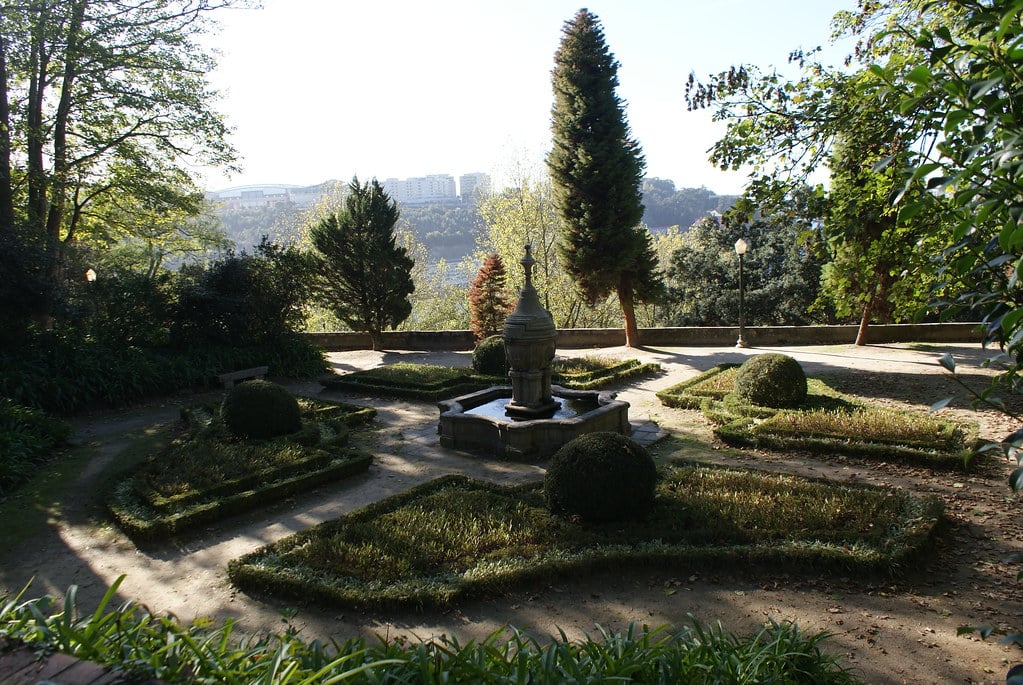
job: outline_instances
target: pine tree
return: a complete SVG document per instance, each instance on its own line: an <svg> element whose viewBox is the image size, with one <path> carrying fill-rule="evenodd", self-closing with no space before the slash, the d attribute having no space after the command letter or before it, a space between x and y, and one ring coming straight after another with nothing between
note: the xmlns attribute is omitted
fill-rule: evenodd
<svg viewBox="0 0 1023 685"><path fill-rule="evenodd" d="M414 263L405 249L396 244L395 227L399 217L398 207L375 179L369 184L359 184L357 177L349 184L342 208L310 229L310 238L318 253L315 260L316 279L313 289L315 298L353 330L368 332L372 338L373 350L382 348L382 331L388 327L394 328L411 314L409 296L415 290L411 274Z"/></svg>
<svg viewBox="0 0 1023 685"><path fill-rule="evenodd" d="M496 334L502 330L505 319L513 307L507 286L507 275L503 261L498 253L489 253L470 286L468 295L470 314L470 327L476 343L489 336Z"/></svg>
<svg viewBox="0 0 1023 685"><path fill-rule="evenodd" d="M562 42L556 54L553 75L554 104L552 110L553 146L547 161L555 189L555 202L564 220L564 231L559 248L561 259L583 297L592 304L616 292L624 315L627 346L639 345L634 302L656 302L664 293L649 232L640 223L643 213L641 186L646 165L639 144L631 138L622 103L616 94L618 62L608 48L598 18L583 8L564 26Z"/></svg>

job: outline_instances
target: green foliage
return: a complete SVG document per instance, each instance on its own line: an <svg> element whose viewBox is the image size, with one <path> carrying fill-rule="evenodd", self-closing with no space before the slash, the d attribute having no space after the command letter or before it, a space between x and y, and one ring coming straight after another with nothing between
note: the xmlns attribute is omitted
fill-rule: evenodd
<svg viewBox="0 0 1023 685"><path fill-rule="evenodd" d="M633 624L623 634L599 628L599 636L572 643L564 636L542 642L511 627L464 645L446 635L424 641L351 638L342 643L303 640L290 623L284 633L245 637L236 633L232 620L219 626L197 621L185 626L172 616L160 616L133 602L110 608L124 579L121 575L108 590L94 612L83 612L77 603L77 586L68 589L63 601L48 596L25 600L24 593L0 595L0 637L42 653L57 651L89 659L128 675L133 681L253 683L272 685L341 681L358 685L389 683L471 682L486 685L513 682L596 682L618 673L636 683L679 682L707 685L711 683L775 681L843 685L857 681L825 648L827 633L803 635L795 625L771 623L747 638L697 624L677 629L651 629Z"/></svg>
<svg viewBox="0 0 1023 685"><path fill-rule="evenodd" d="M295 378L315 378L327 370L323 352L303 339L288 337L262 345L223 346L206 344L180 349L111 348L72 336L56 335L33 338L31 343L0 354L0 384L9 398L23 405L40 409L55 415L69 415L90 407L102 406L119 407L150 397L217 385L217 375L226 370L268 365L276 376Z"/></svg>
<svg viewBox="0 0 1023 685"><path fill-rule="evenodd" d="M744 259L744 321L750 325L808 325L822 321L810 311L819 290L822 261L818 253L818 231L815 227L817 198L810 188L802 188L799 192L785 199L782 208L748 221L737 212L720 220L706 216L690 228L682 237L683 244L673 252L667 274L669 297L664 308L667 324L682 326L718 326L735 325L739 320L739 265L733 244L742 237L751 246Z"/></svg>
<svg viewBox="0 0 1023 685"><path fill-rule="evenodd" d="M229 564L231 581L243 589L341 606L448 606L460 599L528 583L548 583L552 578L609 568L664 566L673 570L754 563L801 573L829 570L894 573L922 555L941 516L942 504L938 497L918 498L904 491L812 480L766 472L679 464L666 470L645 519L581 525L550 513L540 484L507 487L450 476L427 483L266 546Z"/></svg>
<svg viewBox="0 0 1023 685"><path fill-rule="evenodd" d="M752 405L766 407L797 407L805 402L807 395L807 379L801 366L794 358L778 353L769 353L753 356L741 365L735 377L735 393L743 401Z"/></svg>
<svg viewBox="0 0 1023 685"><path fill-rule="evenodd" d="M271 343L287 337L303 327L304 319L303 307L308 295L309 266L306 258L295 247L283 248L264 241L253 255L231 255L210 265L193 265L182 268L178 286L178 297L171 330L172 342L177 345L218 344L238 346Z"/></svg>
<svg viewBox="0 0 1023 685"><path fill-rule="evenodd" d="M71 429L66 423L45 416L42 412L21 406L6 398L0 398L0 497L4 496L34 475L38 465L51 458L54 448L65 443L71 437Z"/></svg>
<svg viewBox="0 0 1023 685"><path fill-rule="evenodd" d="M182 8L170 3L122 3L116 0L44 1L4 6L4 39L0 45L0 92L4 93L0 125L0 225L10 226L15 216L23 217L32 237L26 244L39 254L49 280L60 281L73 247L110 216L107 206L136 201L156 213L190 207L201 195L190 176L195 167L231 165L235 158L222 117L212 109L208 77L215 63L200 37L208 30L213 9L244 3L231 0ZM34 314L43 318L58 313L59 288L48 291ZM145 45L144 59L138 48Z"/></svg>
<svg viewBox="0 0 1023 685"><path fill-rule="evenodd" d="M925 130L924 143L910 161L905 184L925 183L932 193L919 197L902 198L900 213L909 216L926 211L942 197L952 220L952 230L930 232L944 247L939 257L941 281L959 294L941 301L951 312L968 311L983 318L989 343L997 344L1006 352L1000 382L1014 391L1019 384L1019 365L1023 355L1023 316L1017 280L1023 252L1023 231L1019 209L1019 147L1023 134L1023 122L1017 102L1023 78L1018 68L1018 46L1022 33L1019 3L1001 0L985 3L968 0L956 0L943 6L928 6L931 14L940 8L953 16L946 21L926 22L899 16L894 30L881 38L908 42L923 55L919 60L904 62L895 53L880 56L872 71L884 84L883 90L897 98L903 115L913 118Z"/></svg>
<svg viewBox="0 0 1023 685"><path fill-rule="evenodd" d="M250 439L266 439L297 432L301 427L301 415L297 399L284 387L269 381L254 379L236 385L226 393L221 409L222 420L234 436Z"/></svg>
<svg viewBox="0 0 1023 685"><path fill-rule="evenodd" d="M491 376L506 377L508 372L508 364L503 337L499 335L493 335L484 339L474 348L472 356L472 368L479 374Z"/></svg>
<svg viewBox="0 0 1023 685"><path fill-rule="evenodd" d="M479 342L486 338L500 333L506 318L514 306L507 285L507 277L503 261L498 253L489 253L470 286L468 294L470 317L470 325L475 341Z"/></svg>
<svg viewBox="0 0 1023 685"><path fill-rule="evenodd" d="M150 348L164 347L169 343L171 323L175 307L174 276L168 272L161 272L152 276L129 270L115 270L104 273L80 292L80 305L85 312L82 332L102 345L112 348L125 348L129 347Z"/></svg>
<svg viewBox="0 0 1023 685"><path fill-rule="evenodd" d="M656 302L664 296L649 232L639 224L642 218L641 188L645 163L638 143L631 138L621 99L616 95L618 62L608 48L598 18L584 8L563 26L562 41L556 54L553 72L552 145L547 161L553 183L555 203L564 223L558 257L587 303L594 304L612 293L617 294L625 320L628 345L638 344L633 302Z"/></svg>
<svg viewBox="0 0 1023 685"><path fill-rule="evenodd" d="M408 297L415 289L410 273L414 265L406 250L396 244L395 229L399 216L397 206L375 179L365 185L352 178L343 205L338 211L310 228L309 237L316 250L313 289L314 297L353 330L368 332L372 337L373 349L381 349L382 343L380 333L388 327L392 328L407 318L412 311Z"/></svg>
<svg viewBox="0 0 1023 685"><path fill-rule="evenodd" d="M555 514L571 518L577 517L586 522L604 522L643 517L652 506L657 478L656 466L646 449L623 434L607 432L584 434L563 445L552 457L548 465L544 481L544 494L548 508Z"/></svg>
<svg viewBox="0 0 1023 685"><path fill-rule="evenodd" d="M865 66L841 69L821 65L816 54L796 51L789 58L800 70L799 79L787 81L775 71L767 73L754 66L739 65L699 83L691 77L685 93L689 109L715 108L714 119L728 121L725 136L712 147L711 159L724 170L751 167L750 184L745 194L753 208L774 208L789 192L804 185L809 177L827 165L832 179L821 230L828 259L823 271L820 306L846 317L857 316L861 324L856 344L865 344L870 321L906 320L919 313L926 301L936 267L928 258L926 233L940 230L941 214L901 213L893 206L900 194L921 198L926 190L922 182L903 187L897 171L924 130L899 107L898 101L880 88L876 74ZM901 63L914 60L911 45L897 52ZM863 66L871 58L869 45L853 60ZM887 11L886 5L867 3L864 12Z"/></svg>

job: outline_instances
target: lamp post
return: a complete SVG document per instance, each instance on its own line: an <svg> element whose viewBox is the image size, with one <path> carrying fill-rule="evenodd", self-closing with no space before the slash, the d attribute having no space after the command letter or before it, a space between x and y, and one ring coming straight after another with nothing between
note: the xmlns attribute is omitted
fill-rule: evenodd
<svg viewBox="0 0 1023 685"><path fill-rule="evenodd" d="M749 243L743 238L739 238L734 245L735 251L739 260L739 331L736 343L736 348L745 348L749 345L743 338L745 317L744 310L744 276L743 263L744 257L749 247Z"/></svg>

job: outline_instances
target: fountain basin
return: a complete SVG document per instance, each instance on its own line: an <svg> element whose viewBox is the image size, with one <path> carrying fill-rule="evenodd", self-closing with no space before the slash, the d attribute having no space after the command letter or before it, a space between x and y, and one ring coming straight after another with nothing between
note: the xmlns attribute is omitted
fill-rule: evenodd
<svg viewBox="0 0 1023 685"><path fill-rule="evenodd" d="M518 461L540 460L550 456L567 442L586 433L607 431L630 435L631 429L628 418L629 403L615 399L613 393L602 391L583 391L566 389L556 385L552 387L553 397L561 401L561 407L553 417L541 419L523 419L505 415L503 407L512 396L512 386L499 386L439 402L440 418L438 429L441 445L447 448L484 452L501 458Z"/></svg>

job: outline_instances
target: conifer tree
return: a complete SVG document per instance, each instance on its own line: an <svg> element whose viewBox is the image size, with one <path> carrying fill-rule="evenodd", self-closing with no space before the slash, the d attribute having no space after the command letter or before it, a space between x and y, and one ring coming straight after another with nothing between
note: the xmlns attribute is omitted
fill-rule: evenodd
<svg viewBox="0 0 1023 685"><path fill-rule="evenodd" d="M470 326L476 343L487 337L501 332L506 318L512 307L507 284L507 275L503 261L498 253L489 253L470 286L469 292Z"/></svg>
<svg viewBox="0 0 1023 685"><path fill-rule="evenodd" d="M310 228L310 239L316 250L314 271L316 275L313 291L315 298L353 330L369 332L374 351L382 348L382 332L386 327L394 328L411 314L409 296L415 290L411 274L414 262L408 255L406 249L396 244L395 226L399 218L398 207L376 180L361 185L355 177L349 184L342 208Z"/></svg>
<svg viewBox="0 0 1023 685"><path fill-rule="evenodd" d="M657 261L648 231L640 223L643 213L641 186L646 165L639 144L631 138L621 99L616 95L618 62L609 50L598 17L583 8L564 27L561 45L556 53L552 80L554 95L552 114L553 147L546 159L555 188L555 202L564 220L564 231L559 246L559 255L582 296L592 305L616 292L625 319L626 345L639 345L634 302L655 302L663 296L664 287L656 270Z"/></svg>

